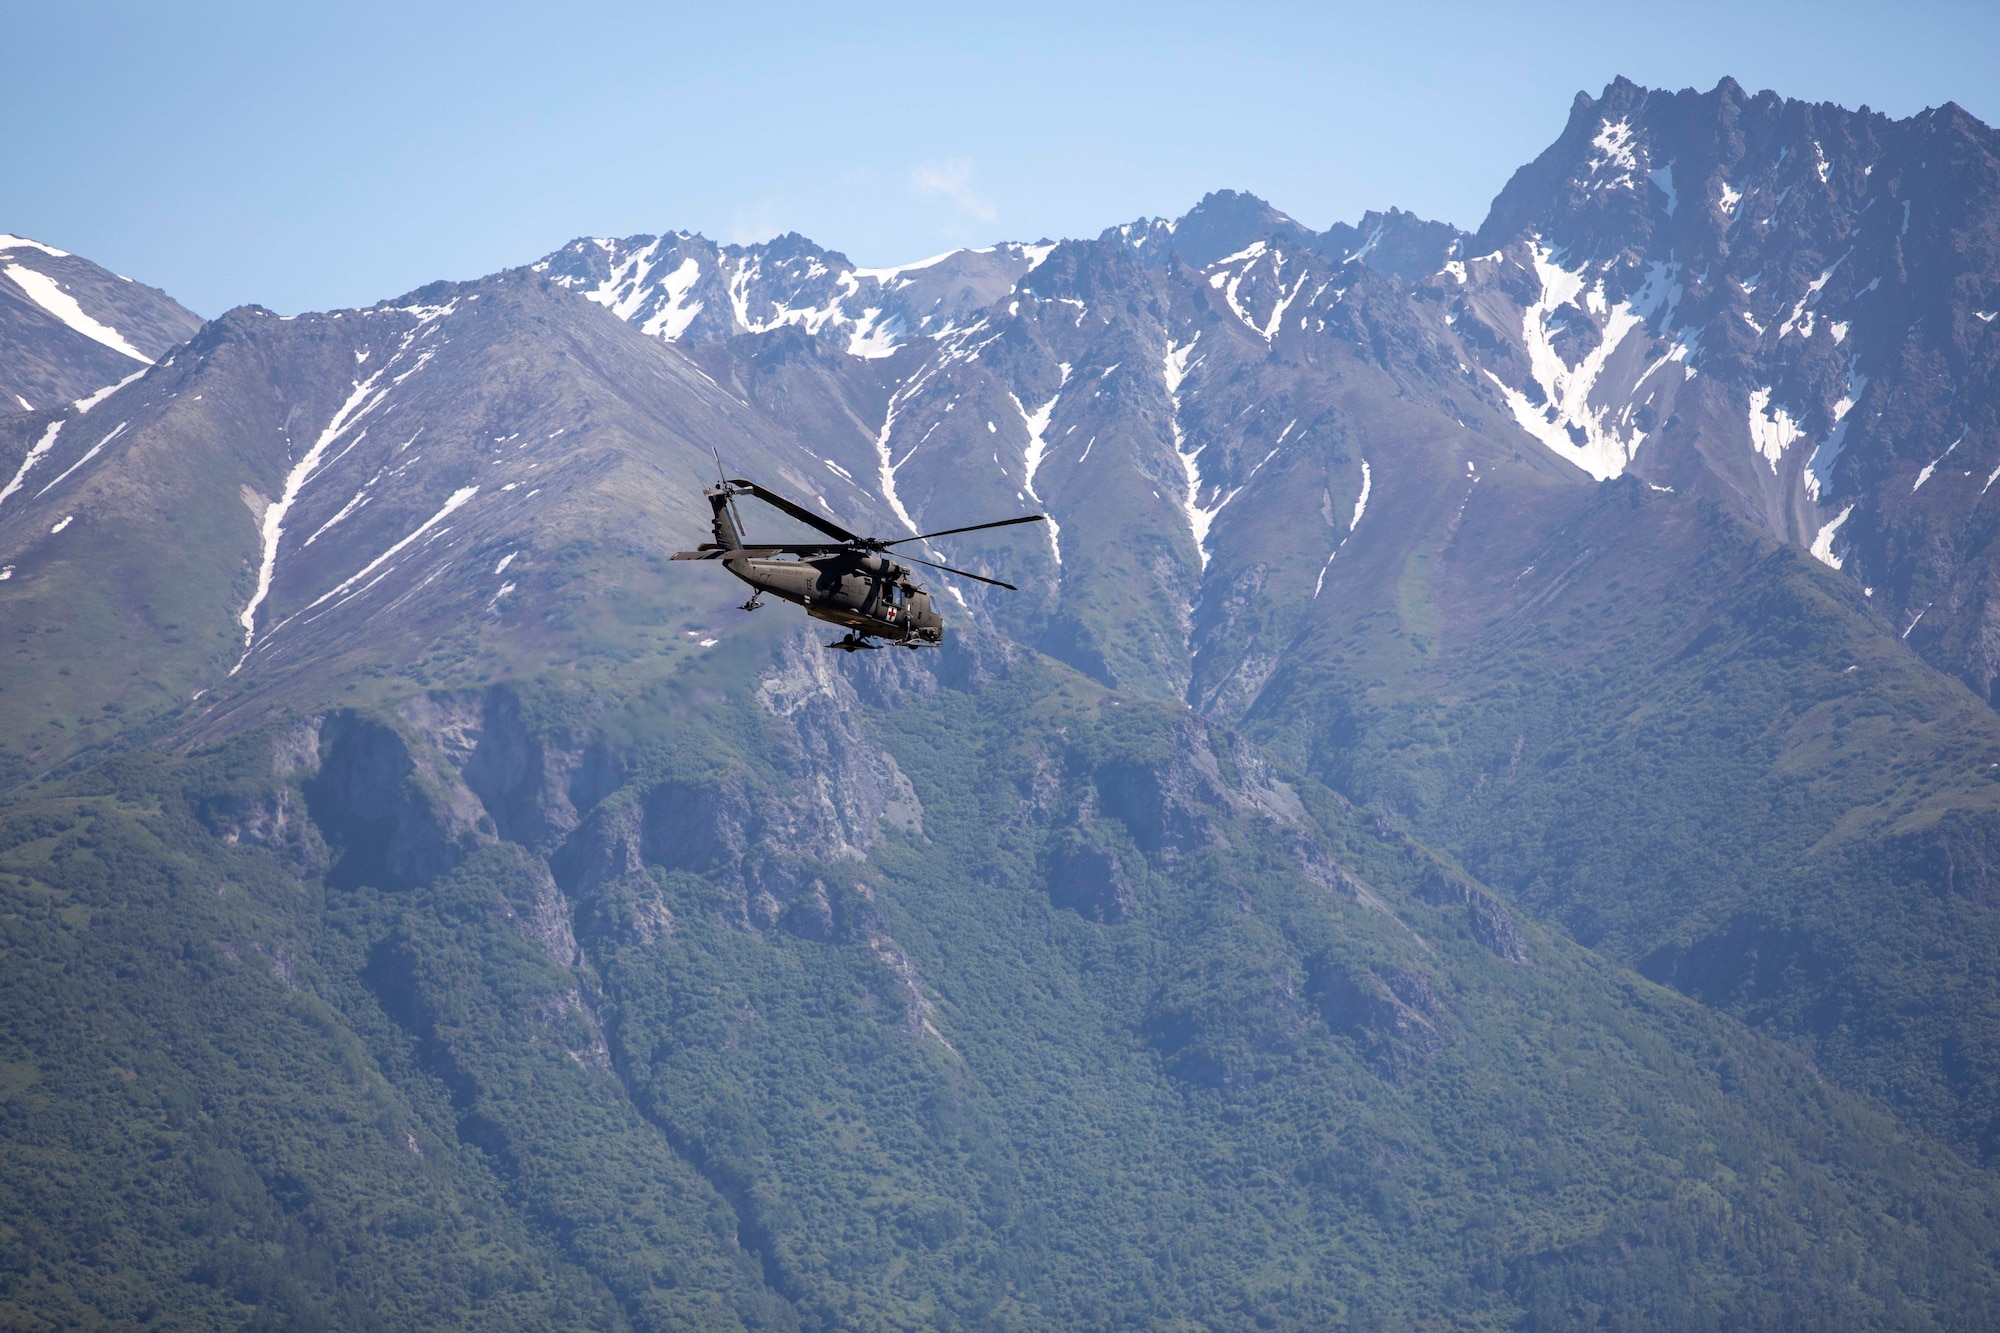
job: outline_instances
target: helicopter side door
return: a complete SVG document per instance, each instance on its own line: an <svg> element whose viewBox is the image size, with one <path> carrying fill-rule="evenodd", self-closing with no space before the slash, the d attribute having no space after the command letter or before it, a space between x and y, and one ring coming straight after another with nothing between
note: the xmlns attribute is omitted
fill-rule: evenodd
<svg viewBox="0 0 2000 1333"><path fill-rule="evenodd" d="M907 622L906 590L900 580L884 578L877 580L868 612L879 620L900 627Z"/></svg>

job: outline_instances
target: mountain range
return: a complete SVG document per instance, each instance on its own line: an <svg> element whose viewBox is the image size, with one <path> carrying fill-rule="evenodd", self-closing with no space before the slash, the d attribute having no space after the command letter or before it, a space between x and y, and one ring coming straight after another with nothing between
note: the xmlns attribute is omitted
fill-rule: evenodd
<svg viewBox="0 0 2000 1333"><path fill-rule="evenodd" d="M659 1327L1978 1327L2000 1301L2000 742L1986 493L2000 473L2000 138L1953 104L1903 120L1740 89L1670 92L1619 81L1574 103L1563 135L1509 181L1476 233L1392 209L1317 232L1247 193L1214 192L1184 215L870 270L796 235L730 246L687 232L576 240L521 268L349 310L282 317L252 305L203 324L160 293L35 241L0 241L0 597L14 651L1 674L0 1299L14 1321ZM1020 590L931 575L952 626L941 651L836 657L782 610L746 615L722 570L666 562L702 535L716 463L883 538L1044 511L1050 522L916 547Z"/></svg>

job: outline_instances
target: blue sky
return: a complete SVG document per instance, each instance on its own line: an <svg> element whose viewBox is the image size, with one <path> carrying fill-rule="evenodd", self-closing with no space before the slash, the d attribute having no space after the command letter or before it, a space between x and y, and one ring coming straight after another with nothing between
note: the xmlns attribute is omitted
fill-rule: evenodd
<svg viewBox="0 0 2000 1333"><path fill-rule="evenodd" d="M1472 228L1506 177L1560 132L1572 95L1623 74L1647 85L1709 87L1728 73L1749 87L1906 115L1952 99L1989 123L2000 116L2000 6L1992 3L1300 4L717 5L452 3L224 4L0 0L10 71L0 86L0 131L8 148L0 228L69 248L170 292L205 316L250 301L284 312L370 303L437 278L466 278L531 260L575 236L690 228L727 241L797 230L866 264L895 264L963 244L1091 233L1141 215L1181 213L1209 188L1248 188L1314 227L1392 204Z"/></svg>

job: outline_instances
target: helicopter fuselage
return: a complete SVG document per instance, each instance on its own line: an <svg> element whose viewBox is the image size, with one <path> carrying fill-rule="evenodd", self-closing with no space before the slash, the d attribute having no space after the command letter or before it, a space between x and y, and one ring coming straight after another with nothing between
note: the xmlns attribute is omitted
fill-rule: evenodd
<svg viewBox="0 0 2000 1333"><path fill-rule="evenodd" d="M758 591L801 606L810 616L859 633L912 647L940 643L944 620L931 606L929 593L911 582L909 570L879 555L847 553L787 560L746 546L719 556L729 572Z"/></svg>

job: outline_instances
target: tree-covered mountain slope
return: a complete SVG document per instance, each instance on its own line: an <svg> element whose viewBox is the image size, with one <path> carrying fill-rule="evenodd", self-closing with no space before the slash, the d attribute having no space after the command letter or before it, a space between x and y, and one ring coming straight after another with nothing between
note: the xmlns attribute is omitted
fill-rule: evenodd
<svg viewBox="0 0 2000 1333"><path fill-rule="evenodd" d="M1659 1322L1978 1323L1993 1301L1996 1183L1816 1077L1803 1059L1522 919L1423 846L1186 714L1117 695L1001 643L962 642L932 674L902 661L844 676L805 637L773 629L668 671L647 692L613 697L574 679L413 696L394 711L316 713L180 759L120 758L45 788L7 813L8 1219L8 1302L23 1319L152 1317L205 1322L263 1311L355 1323L357 1292L383 1322L628 1324L635 1327L1060 1326L1323 1327L1341 1322L1570 1327L1612 1309Z"/></svg>
<svg viewBox="0 0 2000 1333"><path fill-rule="evenodd" d="M1359 801L1376 803L1457 854L1483 879L1580 940L1744 1018L1800 1038L1828 1076L1878 1095L1933 1132L1984 1159L1992 1153L1994 993L1983 962L1993 951L1988 846L2000 812L2000 727L1983 701L1916 659L1858 591L1792 547L1771 543L1712 503L1689 501L1626 478L1529 523L1501 489L1472 484L1462 510L1438 515L1405 546L1360 548L1327 579L1343 611L1308 630L1243 725Z"/></svg>

